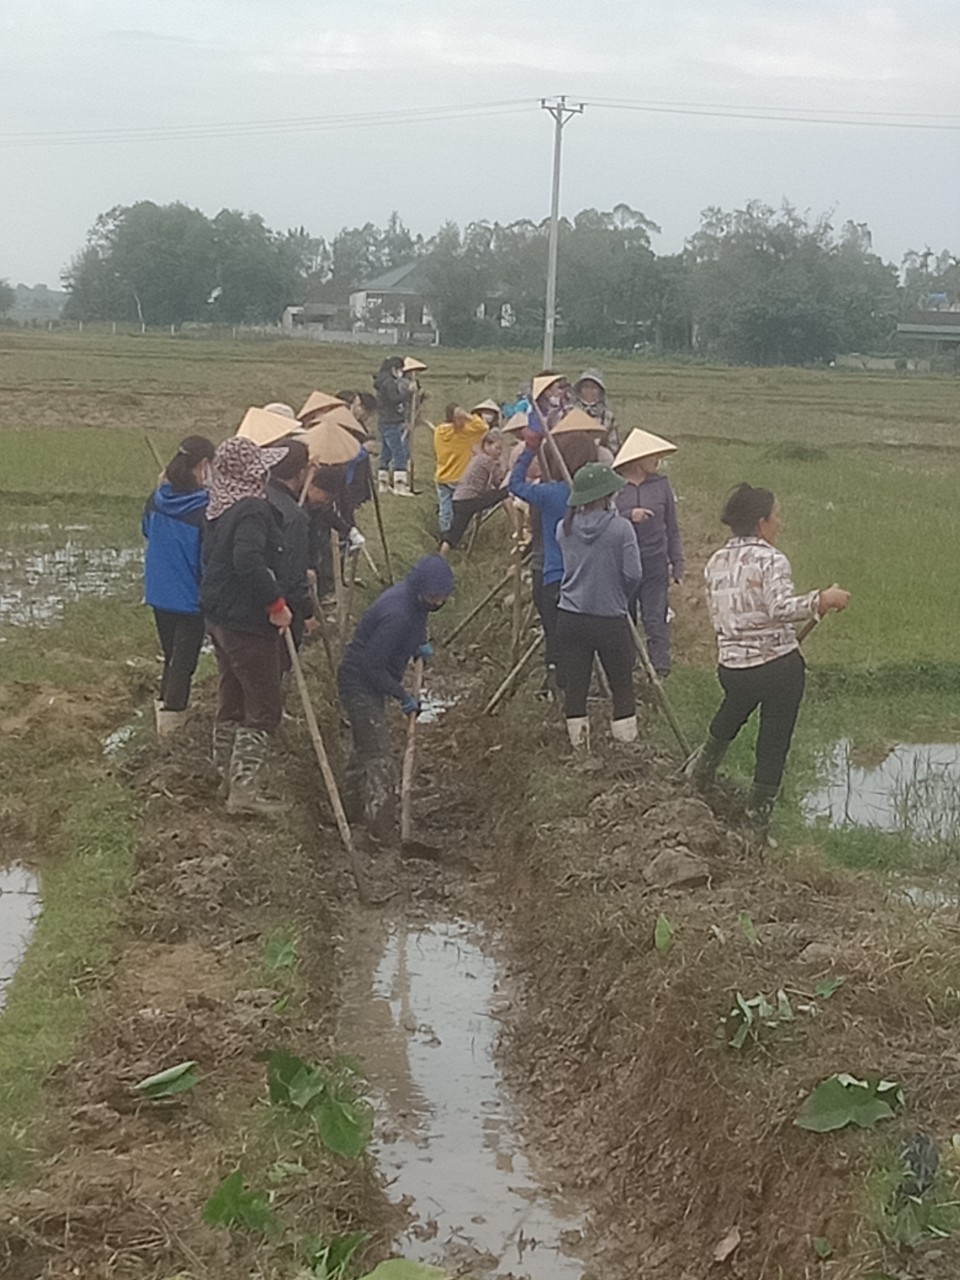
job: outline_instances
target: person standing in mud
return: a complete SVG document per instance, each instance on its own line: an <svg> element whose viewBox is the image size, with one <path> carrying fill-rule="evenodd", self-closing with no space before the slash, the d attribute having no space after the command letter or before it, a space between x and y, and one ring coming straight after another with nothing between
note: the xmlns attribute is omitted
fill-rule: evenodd
<svg viewBox="0 0 960 1280"><path fill-rule="evenodd" d="M339 699L351 728L352 749L344 780L343 799L349 821L365 820L372 838L383 841L396 824L396 799L390 763L386 705L388 697L398 701L404 717L419 714L419 702L403 688L403 675L411 659L431 656L427 625L429 614L441 608L454 590L455 580L448 562L437 554L421 558L402 581L384 591L360 620L338 670Z"/></svg>
<svg viewBox="0 0 960 1280"><path fill-rule="evenodd" d="M291 632L296 646L300 648L307 623L313 618L314 611L308 575L310 568L310 523L307 511L298 501L310 469L308 450L301 441L291 438L282 441L286 446L286 455L271 470L267 488L267 499L280 518L283 549L278 575L279 586L292 614ZM281 664L284 671L289 669L289 655L285 646L281 651Z"/></svg>
<svg viewBox="0 0 960 1280"><path fill-rule="evenodd" d="M661 459L677 450L669 441L642 430L634 429L618 454L612 466L627 482L616 496L616 506L621 515L631 522L639 547L643 568L643 578L636 597L631 603L631 614L635 621L638 610L645 633L651 662L660 677L665 678L671 671L669 608L669 583L681 584L684 572L684 557L676 511L676 501L670 482L658 469Z"/></svg>
<svg viewBox="0 0 960 1280"><path fill-rule="evenodd" d="M706 563L705 577L708 606L718 640L719 656L718 677L725 697L710 726L705 740L686 770L699 789L707 789L732 741L759 706L760 716L753 781L746 803L747 820L761 838L766 840L805 686L805 669L795 625L815 621L830 611L846 609L851 595L837 585L796 596L789 560L775 547L782 524L780 508L772 491L744 483L732 490L720 518L734 536Z"/></svg>
<svg viewBox="0 0 960 1280"><path fill-rule="evenodd" d="M157 736L165 737L175 733L185 720L193 679L206 629L200 603L200 586L202 574L202 543L209 493L206 487L215 446L204 436L190 436L182 441L145 506L140 528L147 542L144 569L146 603L152 607L164 659L156 711Z"/></svg>
<svg viewBox="0 0 960 1280"><path fill-rule="evenodd" d="M237 435L222 443L214 454L210 502L208 506L201 601L215 652L219 675L219 700L214 732L214 762L228 787L227 810L232 814L279 816L287 806L269 792L266 777L271 744L282 718L281 683L281 635L294 619L280 586L283 561L282 518L267 499L268 472L286 457L287 447L259 447Z"/></svg>

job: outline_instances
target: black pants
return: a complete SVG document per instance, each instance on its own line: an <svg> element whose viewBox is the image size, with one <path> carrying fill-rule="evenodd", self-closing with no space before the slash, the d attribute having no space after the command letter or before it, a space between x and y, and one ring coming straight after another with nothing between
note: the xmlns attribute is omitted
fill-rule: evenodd
<svg viewBox="0 0 960 1280"><path fill-rule="evenodd" d="M202 614L184 614L153 608L156 626L164 657L164 664L160 687L160 700L166 710L183 711L188 705L191 687L205 633L205 623Z"/></svg>
<svg viewBox="0 0 960 1280"><path fill-rule="evenodd" d="M351 682L338 681L338 689L341 705L349 721L352 739L352 748L344 775L343 799L349 821L357 821L364 817L374 831L391 824L395 797L390 759L385 697L381 694Z"/></svg>
<svg viewBox="0 0 960 1280"><path fill-rule="evenodd" d="M759 705L760 711L760 726L756 745L755 784L778 789L781 781L805 686L805 663L798 649L782 657L756 667L739 669L719 666L718 675L725 697L710 726L710 734L720 742L731 742Z"/></svg>
<svg viewBox="0 0 960 1280"><path fill-rule="evenodd" d="M508 496L508 490L504 488L497 490L491 490L484 494L474 498L464 499L453 499L453 519L449 530L442 536L452 549L457 547L462 539L473 516L499 504Z"/></svg>
<svg viewBox="0 0 960 1280"><path fill-rule="evenodd" d="M633 682L634 646L627 617L605 617L568 612L561 609L557 611L557 640L559 663L565 694L565 714L567 718L584 717L587 712L587 699L595 655L599 658L610 686L613 702L613 719L623 719L635 714L636 704Z"/></svg>
<svg viewBox="0 0 960 1280"><path fill-rule="evenodd" d="M561 585L560 580L544 585L542 570L534 570L532 577L532 590L533 600L543 627L545 638L545 663L548 668L558 668L557 625L558 605Z"/></svg>

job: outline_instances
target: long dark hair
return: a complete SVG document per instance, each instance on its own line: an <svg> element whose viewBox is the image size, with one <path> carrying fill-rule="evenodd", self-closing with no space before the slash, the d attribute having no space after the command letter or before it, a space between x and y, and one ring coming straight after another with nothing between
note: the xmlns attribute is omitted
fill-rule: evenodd
<svg viewBox="0 0 960 1280"><path fill-rule="evenodd" d="M771 490L764 488L755 488L747 483L741 483L729 495L721 515L721 522L729 527L735 536L749 536L754 534L760 521L766 519L771 515L775 502L775 495Z"/></svg>
<svg viewBox="0 0 960 1280"><path fill-rule="evenodd" d="M189 436L182 441L175 455L167 465L164 473L166 481L175 492L184 493L192 492L202 487L194 475L194 469L201 461L214 459L215 447L210 440L202 436Z"/></svg>

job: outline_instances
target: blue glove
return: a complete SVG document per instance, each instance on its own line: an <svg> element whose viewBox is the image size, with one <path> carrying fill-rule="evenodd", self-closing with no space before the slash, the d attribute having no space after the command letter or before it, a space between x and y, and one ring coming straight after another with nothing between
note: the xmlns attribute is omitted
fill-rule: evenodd
<svg viewBox="0 0 960 1280"><path fill-rule="evenodd" d="M425 642L419 646L414 656L425 661L431 658L434 653L434 649L431 643Z"/></svg>
<svg viewBox="0 0 960 1280"><path fill-rule="evenodd" d="M405 716L414 715L418 715L420 711L420 702L409 693L405 695L400 704L401 711Z"/></svg>

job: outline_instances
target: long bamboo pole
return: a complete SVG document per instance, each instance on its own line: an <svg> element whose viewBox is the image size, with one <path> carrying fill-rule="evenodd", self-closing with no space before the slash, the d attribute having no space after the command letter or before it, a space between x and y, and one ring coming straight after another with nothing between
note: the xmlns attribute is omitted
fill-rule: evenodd
<svg viewBox="0 0 960 1280"><path fill-rule="evenodd" d="M647 677L654 691L655 696L675 735L685 758L691 754L691 748L678 719L667 697L661 680L650 659L645 640L633 620L627 617L634 644Z"/></svg>
<svg viewBox="0 0 960 1280"><path fill-rule="evenodd" d="M540 632L505 678L484 709L484 715L491 715L498 705L509 693L527 665L544 641L544 634Z"/></svg>
<svg viewBox="0 0 960 1280"><path fill-rule="evenodd" d="M494 585L488 592L455 627L444 640L444 644L450 644L503 589L511 581L513 574L512 566L505 576Z"/></svg>
<svg viewBox="0 0 960 1280"><path fill-rule="evenodd" d="M386 573L389 585L393 584L394 578L383 519L378 484L378 479L374 476L372 458L368 458L368 464L371 492L379 535L384 555Z"/></svg>
<svg viewBox="0 0 960 1280"><path fill-rule="evenodd" d="M339 534L336 529L330 529L330 536L332 559L332 564L337 613L337 635L340 636L343 628L343 616L345 605Z"/></svg>
<svg viewBox="0 0 960 1280"><path fill-rule="evenodd" d="M412 829L412 786L415 761L415 737L417 714L409 714L406 729L406 743L402 767L401 788L401 841L406 842L411 839ZM419 702L422 688L424 661L421 657L415 661L412 691L412 696Z"/></svg>

